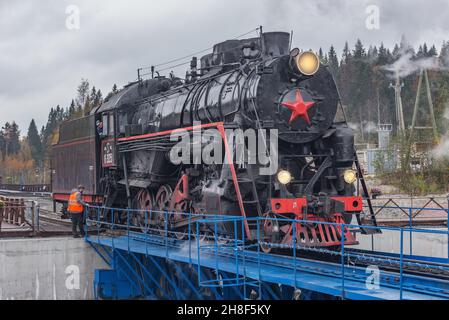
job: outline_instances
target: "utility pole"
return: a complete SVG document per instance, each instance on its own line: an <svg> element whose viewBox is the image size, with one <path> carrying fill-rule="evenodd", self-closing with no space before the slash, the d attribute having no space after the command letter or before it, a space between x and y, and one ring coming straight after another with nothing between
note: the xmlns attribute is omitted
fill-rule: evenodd
<svg viewBox="0 0 449 320"><path fill-rule="evenodd" d="M434 143L438 143L439 138L437 128L435 116L434 112L434 108L432 100L430 87L427 70L424 70L424 75L426 84L427 96L429 107L430 114L433 131L433 133Z"/></svg>
<svg viewBox="0 0 449 320"><path fill-rule="evenodd" d="M418 80L418 84L413 113L412 120L408 142L407 146L406 157L406 163L408 163L410 159L411 149L413 142L415 129L432 129L433 135L433 142L434 144L438 143L438 138L439 140L437 129L436 121L434 113L434 109L431 94L430 87L427 70L421 68ZM428 104L429 106L429 114L431 122L431 127L421 126L416 126L416 122L418 113L420 96L423 78L424 78L426 86Z"/></svg>
<svg viewBox="0 0 449 320"><path fill-rule="evenodd" d="M396 76L395 85L390 84L390 88L393 88L395 92L395 103L396 111L397 129L398 133L403 134L404 134L405 130L405 125L403 112L403 108L401 94L401 90L404 85L400 82L400 78L398 72L396 72Z"/></svg>

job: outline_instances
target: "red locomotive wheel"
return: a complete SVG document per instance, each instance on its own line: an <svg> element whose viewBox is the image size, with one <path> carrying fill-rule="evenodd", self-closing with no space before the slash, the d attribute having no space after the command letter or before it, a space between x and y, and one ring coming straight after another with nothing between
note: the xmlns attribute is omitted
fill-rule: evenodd
<svg viewBox="0 0 449 320"><path fill-rule="evenodd" d="M191 232L194 239L198 237L200 242L204 242L206 240L210 237L210 232L208 232L207 226L203 223L198 223L194 221L194 222L191 223ZM194 211L195 215L205 215L205 213L203 209L195 208ZM197 230L197 225L199 226L199 230Z"/></svg>
<svg viewBox="0 0 449 320"><path fill-rule="evenodd" d="M150 228L149 222L152 214L152 210L154 210L154 203L155 203L153 194L149 190L145 189L141 189L136 195L134 199L134 208L139 211L133 211L131 220L133 225L139 227L142 231L147 232ZM144 220L146 215L147 221Z"/></svg>
<svg viewBox="0 0 449 320"><path fill-rule="evenodd" d="M189 214L192 210L191 204L191 200L185 199L184 199L174 205L174 211L177 213L184 213ZM180 240L182 240L188 238L188 225L187 225L176 229L175 234L176 238ZM172 217L174 221L175 222L180 220L184 220L188 219L188 215L178 214L180 215L176 214Z"/></svg>
<svg viewBox="0 0 449 320"><path fill-rule="evenodd" d="M275 238L275 233L278 232L279 228L277 221L273 218L275 217L269 213L265 213L263 216L265 219L262 226L261 225L261 229L260 242L261 240L260 246L263 252L267 253L271 253L272 247L268 244L273 243L273 242Z"/></svg>
<svg viewBox="0 0 449 320"><path fill-rule="evenodd" d="M172 192L172 188L168 185L162 185L159 189L156 195L156 207L157 211L156 216L156 225L159 230L159 232L162 236L168 235L169 230L166 230L165 229L165 220L167 215L169 222L170 220L170 212L168 212L169 208L169 203L171 198ZM168 229L170 228L167 226Z"/></svg>

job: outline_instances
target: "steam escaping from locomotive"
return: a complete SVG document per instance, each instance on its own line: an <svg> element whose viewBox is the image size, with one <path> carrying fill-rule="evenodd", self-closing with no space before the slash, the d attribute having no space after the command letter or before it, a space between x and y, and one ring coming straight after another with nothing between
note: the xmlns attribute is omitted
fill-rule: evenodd
<svg viewBox="0 0 449 320"><path fill-rule="evenodd" d="M291 51L290 34L283 32L261 32L257 38L224 41L215 45L212 52L198 59L194 56L185 77L162 76L152 67L152 78L132 82L106 99L104 103L85 118L63 123L53 157L54 198L63 203L72 186L80 183L88 187L89 201L109 207L129 207L143 212L131 221L137 228L150 225L157 229L166 224L163 212L175 212L168 224L181 238L186 226L182 213L189 212L200 216L215 215L240 216L244 218L261 217L267 222L261 231L267 241L289 242L294 235L303 246L336 246L344 236L346 245L357 243L354 235L347 229L331 225L301 224L292 229L292 223L277 221L280 217L348 224L355 216L359 224L363 217L362 197L354 185L362 175L354 149L354 135L342 115L337 88L328 67L322 64L315 53L295 48ZM247 240L255 238L256 228L245 220L245 229L236 231L228 222L221 222L218 230L211 230L209 225L201 226L201 233L218 233L227 236L241 236L244 231ZM86 148L92 149L92 155L75 159L69 169L65 162L69 155ZM94 167L90 174L83 176L86 164ZM156 212L151 220L143 213ZM371 209L371 223L376 223Z"/></svg>

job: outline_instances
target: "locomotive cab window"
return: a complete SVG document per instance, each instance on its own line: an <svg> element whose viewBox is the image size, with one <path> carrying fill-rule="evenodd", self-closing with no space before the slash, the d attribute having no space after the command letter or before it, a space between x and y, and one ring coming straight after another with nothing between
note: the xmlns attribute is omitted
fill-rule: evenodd
<svg viewBox="0 0 449 320"><path fill-rule="evenodd" d="M103 124L103 128L102 133L103 131L103 136L114 136L114 115L112 114L105 113L102 118Z"/></svg>
<svg viewBox="0 0 449 320"><path fill-rule="evenodd" d="M126 112L122 112L119 114L118 123L119 129L119 133L123 135L125 134L126 126L128 123L128 115Z"/></svg>
<svg viewBox="0 0 449 320"><path fill-rule="evenodd" d="M113 136L115 135L114 124L114 114L110 113L112 114L109 114L109 118L108 131L109 136Z"/></svg>
<svg viewBox="0 0 449 320"><path fill-rule="evenodd" d="M103 136L105 136L108 134L109 128L108 130L109 126L109 121L108 117L109 118L107 113L106 113L104 114L103 115L103 120L102 118L103 126Z"/></svg>

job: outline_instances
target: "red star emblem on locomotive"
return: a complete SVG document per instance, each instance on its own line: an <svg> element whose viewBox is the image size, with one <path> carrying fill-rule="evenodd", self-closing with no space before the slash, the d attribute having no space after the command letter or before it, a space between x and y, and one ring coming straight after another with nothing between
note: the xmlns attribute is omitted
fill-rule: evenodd
<svg viewBox="0 0 449 320"><path fill-rule="evenodd" d="M311 123L307 110L312 107L315 103L314 101L304 101L301 94L299 88L296 92L296 100L292 102L291 101L283 102L281 104L286 107L287 107L292 111L289 123L292 123L296 118L301 117L309 124Z"/></svg>

